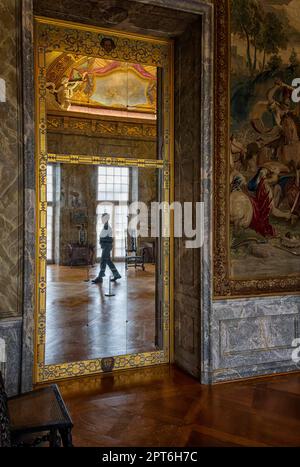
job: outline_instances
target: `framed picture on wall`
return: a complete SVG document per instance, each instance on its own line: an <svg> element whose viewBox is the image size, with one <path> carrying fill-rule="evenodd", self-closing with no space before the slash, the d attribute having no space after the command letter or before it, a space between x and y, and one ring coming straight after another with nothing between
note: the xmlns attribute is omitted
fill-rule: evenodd
<svg viewBox="0 0 300 467"><path fill-rule="evenodd" d="M217 0L216 4L216 67L215 90L215 149L214 170L215 182L214 199L215 221L214 244L214 294L218 297L296 293L300 290L300 104L293 101L293 80L300 77L300 22L298 12L300 8L300 0Z"/></svg>

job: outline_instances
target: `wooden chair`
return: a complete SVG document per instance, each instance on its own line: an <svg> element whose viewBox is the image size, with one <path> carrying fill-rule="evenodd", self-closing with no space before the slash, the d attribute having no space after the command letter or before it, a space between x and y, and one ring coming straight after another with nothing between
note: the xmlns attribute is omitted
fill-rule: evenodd
<svg viewBox="0 0 300 467"><path fill-rule="evenodd" d="M61 447L61 441L64 447L73 447L71 430L72 432L73 424L71 418L65 405L57 385L52 385L14 397L8 398L6 394L1 373L0 374L0 446L6 447L15 446L37 446L42 443L48 442L50 447ZM40 437L34 437L31 435L39 433Z"/></svg>
<svg viewBox="0 0 300 467"><path fill-rule="evenodd" d="M132 266L136 268L140 267L144 272L145 268L145 250L144 248L140 248L140 250L137 246L137 241L136 237L128 235L129 236L125 235L125 269L128 270L128 268Z"/></svg>

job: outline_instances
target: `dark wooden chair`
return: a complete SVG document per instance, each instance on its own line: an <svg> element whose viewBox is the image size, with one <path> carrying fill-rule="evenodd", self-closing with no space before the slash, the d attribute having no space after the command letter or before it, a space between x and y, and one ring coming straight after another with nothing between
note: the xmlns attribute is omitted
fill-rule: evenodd
<svg viewBox="0 0 300 467"><path fill-rule="evenodd" d="M128 268L132 266L136 268L140 267L144 272L145 269L145 249L143 248L138 248L137 244L137 240L136 237L128 235L129 236L125 235L125 269L128 270Z"/></svg>
<svg viewBox="0 0 300 467"><path fill-rule="evenodd" d="M0 446L37 446L42 443L49 443L49 447L61 447L61 441L64 447L73 447L71 430L72 432L73 424L71 418L65 405L57 385L53 385L35 390L15 397L7 398L1 373L0 374ZM33 436L40 433L39 437Z"/></svg>
<svg viewBox="0 0 300 467"><path fill-rule="evenodd" d="M141 246L144 250L144 257L145 263L155 264L156 262L156 250L155 252L156 247L155 240L150 240L142 242Z"/></svg>

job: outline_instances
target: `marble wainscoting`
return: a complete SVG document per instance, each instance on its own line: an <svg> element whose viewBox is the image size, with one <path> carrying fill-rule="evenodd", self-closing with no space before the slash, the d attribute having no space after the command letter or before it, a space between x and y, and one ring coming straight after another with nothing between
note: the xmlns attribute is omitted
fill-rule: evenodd
<svg viewBox="0 0 300 467"><path fill-rule="evenodd" d="M293 341L300 337L300 296L289 296L285 297L269 297L257 299L250 298L246 299L217 301L213 303L210 325L211 334L209 347L211 352L210 367L210 382L215 382L292 371L300 371L300 363L294 363L292 359L292 353L294 349Z"/></svg>
<svg viewBox="0 0 300 467"><path fill-rule="evenodd" d="M0 362L2 370L4 369L4 377L6 390L9 396L18 394L20 389L21 361L21 346L22 324L22 318L9 318L0 320L0 333L1 353L1 357L5 353L5 362ZM5 351L3 353L3 342Z"/></svg>

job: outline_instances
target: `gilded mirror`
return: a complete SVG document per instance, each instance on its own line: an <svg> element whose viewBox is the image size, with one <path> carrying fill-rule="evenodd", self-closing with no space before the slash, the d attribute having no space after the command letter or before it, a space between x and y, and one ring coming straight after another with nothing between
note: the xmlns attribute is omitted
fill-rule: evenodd
<svg viewBox="0 0 300 467"><path fill-rule="evenodd" d="M52 381L64 378L170 362L172 346L171 326L172 310L171 294L172 280L172 220L163 203L172 202L173 170L172 143L172 42L39 18L35 19L36 106L36 154L38 222L36 289L37 293L35 375L36 382Z"/></svg>

